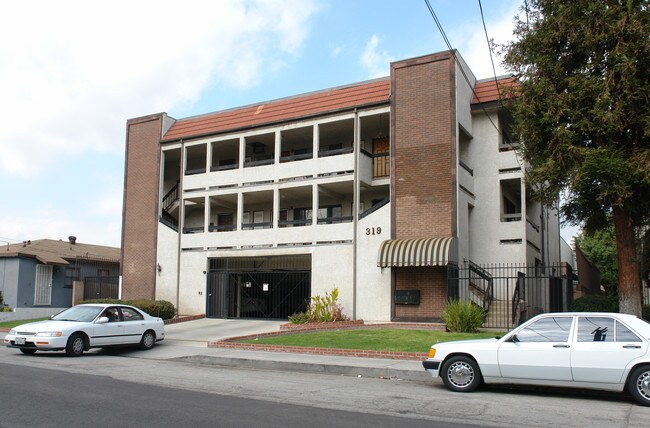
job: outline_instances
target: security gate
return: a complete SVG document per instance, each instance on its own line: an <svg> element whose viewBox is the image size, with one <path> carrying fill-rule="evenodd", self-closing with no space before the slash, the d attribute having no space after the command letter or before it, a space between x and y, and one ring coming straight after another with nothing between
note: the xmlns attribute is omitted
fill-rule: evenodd
<svg viewBox="0 0 650 428"><path fill-rule="evenodd" d="M304 311L308 303L311 289L311 255L288 256L225 258L210 259L210 263L207 288L207 305L206 316L212 318L245 318L268 319L285 319L294 313Z"/></svg>

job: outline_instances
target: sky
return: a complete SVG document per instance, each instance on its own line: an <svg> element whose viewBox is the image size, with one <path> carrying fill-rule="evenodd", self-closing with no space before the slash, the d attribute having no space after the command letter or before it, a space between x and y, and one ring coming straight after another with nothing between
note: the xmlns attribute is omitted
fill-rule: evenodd
<svg viewBox="0 0 650 428"><path fill-rule="evenodd" d="M177 119L347 84L389 75L389 62L446 50L447 46L423 0L241 0L183 1L153 0L97 2L70 0L34 0L27 2L5 2L0 20L0 182L3 195L0 213L0 245L36 239L64 239L73 234L79 242L120 247L124 170L126 120L162 111ZM477 0L429 0L447 36L479 79L494 76ZM500 44L512 39L513 20L523 0L482 0L488 36ZM495 57L496 75L507 73ZM562 231L567 241L577 229Z"/></svg>

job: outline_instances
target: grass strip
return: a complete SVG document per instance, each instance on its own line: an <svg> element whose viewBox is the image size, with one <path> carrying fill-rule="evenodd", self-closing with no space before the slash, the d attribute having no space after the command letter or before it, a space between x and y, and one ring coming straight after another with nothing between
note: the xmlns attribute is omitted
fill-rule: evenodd
<svg viewBox="0 0 650 428"><path fill-rule="evenodd" d="M400 352L417 352L426 353L432 344L456 340L461 340L496 337L501 333L490 332L468 333L450 333L438 331L422 330L392 329L347 329L345 330L333 330L282 335L243 340L238 342L246 343L265 344L285 346L299 346L321 348L369 350Z"/></svg>
<svg viewBox="0 0 650 428"><path fill-rule="evenodd" d="M45 320L49 318L36 318L38 319L17 320L8 321L0 322L0 328L11 328L15 327L19 325L26 324L31 322L35 322Z"/></svg>

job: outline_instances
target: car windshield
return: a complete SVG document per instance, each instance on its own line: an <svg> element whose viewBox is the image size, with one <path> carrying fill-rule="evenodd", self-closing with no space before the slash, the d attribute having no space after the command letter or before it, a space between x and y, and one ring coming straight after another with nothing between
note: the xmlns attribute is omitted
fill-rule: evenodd
<svg viewBox="0 0 650 428"><path fill-rule="evenodd" d="M52 317L52 320L63 321L88 322L93 321L102 310L102 307L94 306L75 306L64 311Z"/></svg>

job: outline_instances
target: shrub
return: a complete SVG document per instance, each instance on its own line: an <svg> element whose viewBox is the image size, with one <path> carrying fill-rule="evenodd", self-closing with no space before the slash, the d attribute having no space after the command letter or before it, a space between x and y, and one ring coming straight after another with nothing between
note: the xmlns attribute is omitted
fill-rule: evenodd
<svg viewBox="0 0 650 428"><path fill-rule="evenodd" d="M291 324L303 324L309 322L310 318L309 319L309 314L306 312L298 312L300 313L295 313L287 318Z"/></svg>
<svg viewBox="0 0 650 428"><path fill-rule="evenodd" d="M116 299L94 299L92 300L86 300L82 303L119 303L133 306L138 308L152 316L159 317L164 320L174 318L176 311L174 306L171 302L163 300L158 300L154 301L142 299L138 300L129 300L123 301Z"/></svg>
<svg viewBox="0 0 650 428"><path fill-rule="evenodd" d="M347 320L348 318L343 313L343 309L338 299L339 293L338 288L334 288L331 292L322 297L320 295L312 296L310 299L311 302L306 312L294 314L288 318L291 323L297 324L309 322L331 322Z"/></svg>
<svg viewBox="0 0 650 428"><path fill-rule="evenodd" d="M485 311L480 307L468 300L462 300L454 299L449 302L442 316L447 328L451 332L473 333L477 331L484 323L486 315Z"/></svg>
<svg viewBox="0 0 650 428"><path fill-rule="evenodd" d="M587 295L574 300L571 306L572 311L581 312L618 312L619 310L618 298L616 296L606 295Z"/></svg>
<svg viewBox="0 0 650 428"><path fill-rule="evenodd" d="M7 306L4 305L4 303L2 291L0 291L0 312L12 312L13 310L11 307Z"/></svg>

